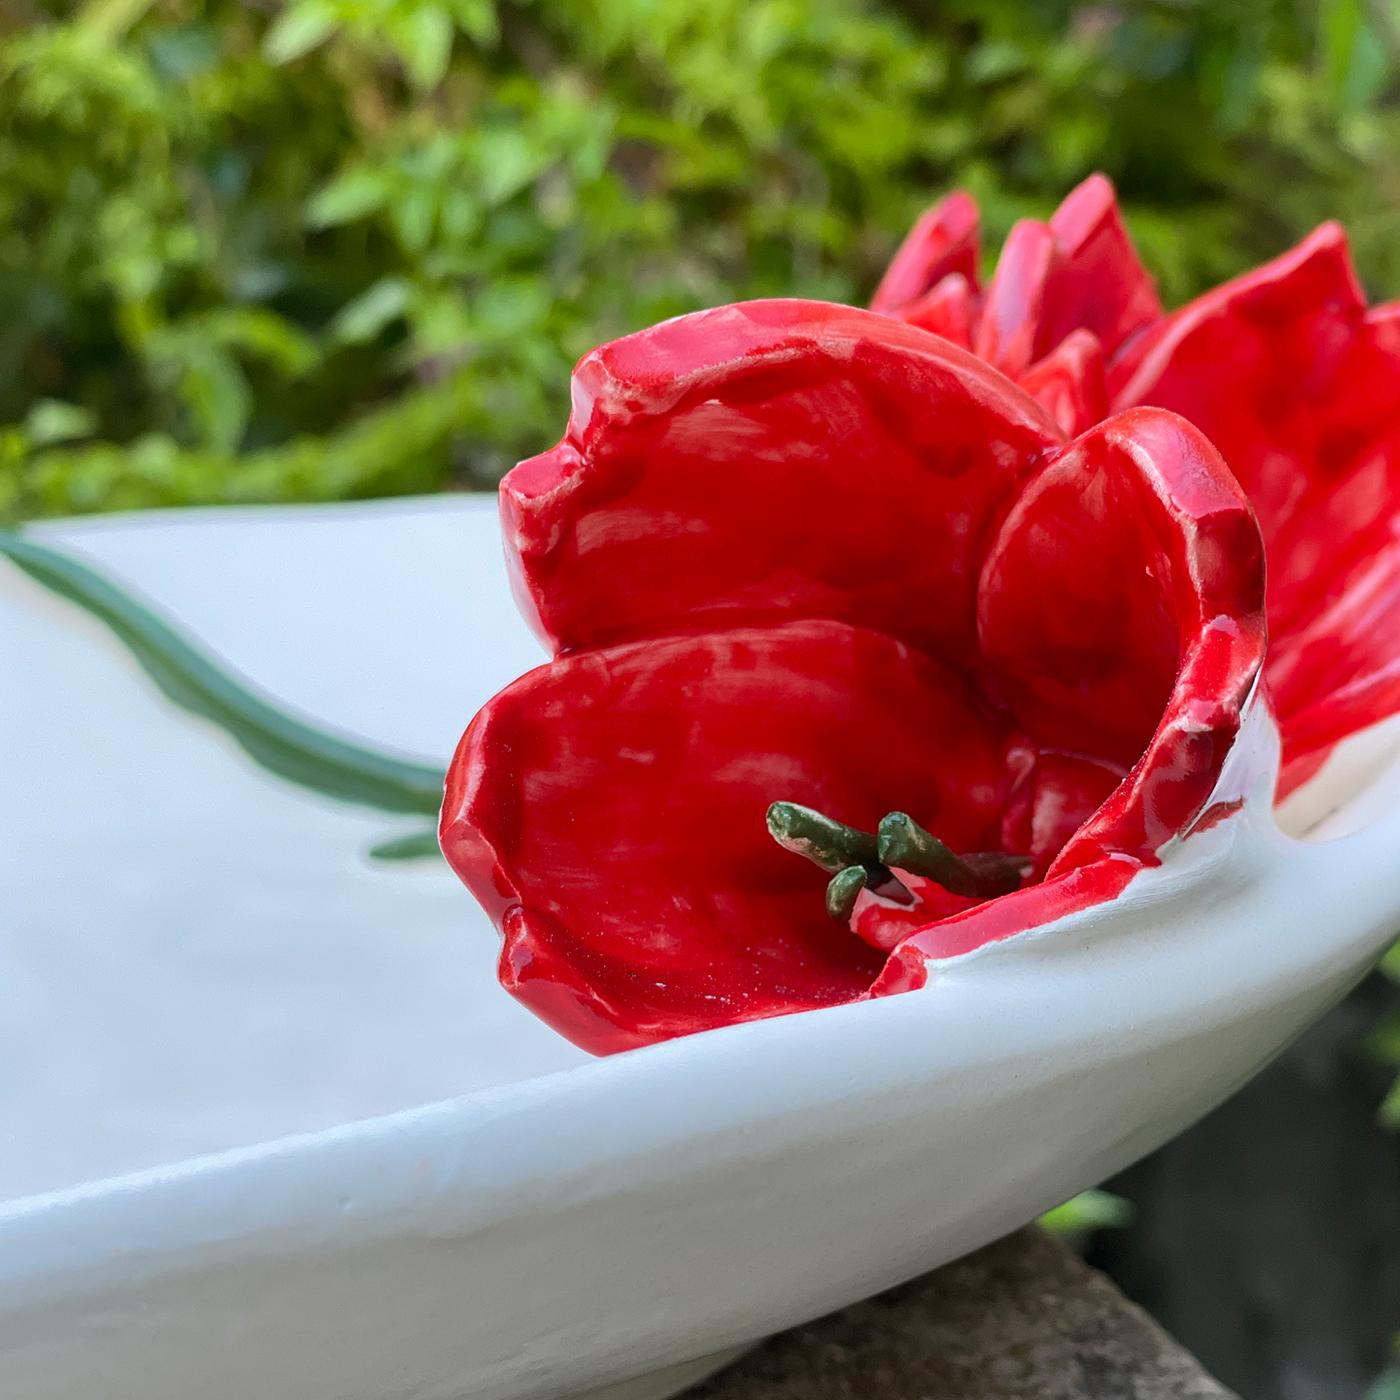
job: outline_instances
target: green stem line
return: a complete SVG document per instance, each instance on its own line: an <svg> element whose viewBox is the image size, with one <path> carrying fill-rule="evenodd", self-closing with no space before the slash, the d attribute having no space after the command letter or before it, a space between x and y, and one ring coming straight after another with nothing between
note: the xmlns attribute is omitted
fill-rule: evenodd
<svg viewBox="0 0 1400 1400"><path fill-rule="evenodd" d="M398 862L438 857L441 852L436 828L381 841L370 847L367 853L371 859L388 862Z"/></svg>
<svg viewBox="0 0 1400 1400"><path fill-rule="evenodd" d="M960 856L903 812L891 812L881 821L877 836L841 823L812 808L782 801L771 804L766 815L769 833L778 844L833 874L826 891L826 909L832 920L848 923L862 889L907 908L915 904L917 898L894 870L932 879L953 894L987 899L1015 891L1033 867L1028 857L998 852L981 852Z"/></svg>
<svg viewBox="0 0 1400 1400"><path fill-rule="evenodd" d="M1017 890L1030 867L1029 859L1020 856L991 852L960 856L903 812L892 812L882 819L878 833L878 852L882 863L934 880L950 893L971 897L990 898Z"/></svg>
<svg viewBox="0 0 1400 1400"><path fill-rule="evenodd" d="M72 554L0 528L0 553L39 583L95 616L123 643L151 679L173 703L223 729L259 765L290 782L332 798L382 811L435 815L442 804L444 769L371 747L302 719L263 695L145 603Z"/></svg>
<svg viewBox="0 0 1400 1400"><path fill-rule="evenodd" d="M867 884L867 873L864 867L855 864L837 872L828 884L826 894L826 907L829 917L840 923L848 923L853 913L858 896Z"/></svg>
<svg viewBox="0 0 1400 1400"><path fill-rule="evenodd" d="M766 819L769 833L780 846L807 859L830 873L835 874L852 865L873 866L879 864L876 839L873 835L830 818L815 810L795 803L779 801L769 807Z"/></svg>

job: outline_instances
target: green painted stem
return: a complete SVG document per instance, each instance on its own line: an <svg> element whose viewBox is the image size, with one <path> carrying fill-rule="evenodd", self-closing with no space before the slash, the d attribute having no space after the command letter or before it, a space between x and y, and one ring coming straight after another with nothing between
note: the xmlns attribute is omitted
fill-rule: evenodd
<svg viewBox="0 0 1400 1400"><path fill-rule="evenodd" d="M384 811L436 815L442 802L444 771L438 766L414 761L340 735L297 716L260 693L148 605L75 556L11 530L0 530L0 552L37 582L74 603L102 622L126 647L156 685L175 704L223 729L260 766L295 784L336 799Z"/></svg>
<svg viewBox="0 0 1400 1400"><path fill-rule="evenodd" d="M772 803L767 812L767 829L779 845L805 858L833 875L854 864L869 867L879 864L876 838L868 833L836 821L813 809L793 803L780 801Z"/></svg>
<svg viewBox="0 0 1400 1400"><path fill-rule="evenodd" d="M369 848L367 853L371 859L389 862L397 862L440 857L441 851L436 828L382 841Z"/></svg>
<svg viewBox="0 0 1400 1400"><path fill-rule="evenodd" d="M828 884L826 894L826 907L828 915L837 922L848 923L853 913L858 896L867 884L867 873L864 867L855 864L837 872Z"/></svg>
<svg viewBox="0 0 1400 1400"><path fill-rule="evenodd" d="M905 813L893 811L881 821L878 834L878 852L882 863L934 880L951 893L971 897L990 898L1017 890L1030 867L1028 858L995 852L959 856Z"/></svg>

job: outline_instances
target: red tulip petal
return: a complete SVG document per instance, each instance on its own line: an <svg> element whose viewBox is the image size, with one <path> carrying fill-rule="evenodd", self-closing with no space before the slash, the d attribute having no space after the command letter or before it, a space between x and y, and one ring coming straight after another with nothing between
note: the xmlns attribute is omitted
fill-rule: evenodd
<svg viewBox="0 0 1400 1400"><path fill-rule="evenodd" d="M1048 224L1027 220L1017 223L1009 234L987 292L975 345L978 353L1019 381L1034 362L1048 355L1077 331L1089 331L1109 353L1159 318L1162 310L1151 279L1139 261L1123 223L1111 183L1099 174L1083 182L1064 201Z"/></svg>
<svg viewBox="0 0 1400 1400"><path fill-rule="evenodd" d="M884 313L897 312L932 290L939 281L951 274L960 274L972 288L977 282L979 213L975 201L964 191L955 191L924 213L914 225L893 258L870 304L873 310Z"/></svg>
<svg viewBox="0 0 1400 1400"><path fill-rule="evenodd" d="M442 826L443 850L506 935L500 974L508 989L577 1044L602 1052L740 1020L850 1000L866 993L884 961L882 954L824 915L822 873L772 842L765 829L765 809L775 798L802 802L869 830L890 809L915 809L957 848L981 848L994 840L1006 794L1005 735L970 697L964 679L887 637L828 621L674 637L563 657L528 674L490 701L468 728L450 769Z"/></svg>
<svg viewBox="0 0 1400 1400"><path fill-rule="evenodd" d="M1349 363L1366 311L1340 226L1329 223L1284 256L1201 297L1159 322L1110 367L1110 399L1114 409L1151 403L1181 412L1210 436L1251 498L1269 543L1283 522L1292 516L1314 477L1346 464L1336 460L1337 441L1397 407L1392 398L1381 405L1350 392L1340 373ZM1335 399L1340 394L1347 410L1364 410L1355 428L1339 421Z"/></svg>
<svg viewBox="0 0 1400 1400"><path fill-rule="evenodd" d="M986 294L975 342L976 353L1012 377L1019 378L1046 349L1041 329L1048 286L1055 272L1058 259L1055 237L1047 224L1023 219L1014 225L1007 238Z"/></svg>
<svg viewBox="0 0 1400 1400"><path fill-rule="evenodd" d="M1310 481L1290 517L1276 523L1272 535L1270 559L1271 625L1279 645L1290 644L1294 634L1313 627L1319 615L1340 600L1371 568L1375 555L1389 549L1400 527L1400 434L1399 430L1388 440L1375 441L1353 459L1348 469L1326 482ZM1377 392L1400 392L1400 376L1389 386L1377 375L1371 381Z"/></svg>
<svg viewBox="0 0 1400 1400"><path fill-rule="evenodd" d="M947 339L965 349L971 348L979 311L979 296L962 274L951 274L942 279L929 293L894 313L899 319Z"/></svg>
<svg viewBox="0 0 1400 1400"><path fill-rule="evenodd" d="M1046 288L1038 335L1037 354L1044 355L1080 328L1092 332L1109 354L1160 316L1163 311L1152 280L1138 258L1124 224L1111 181L1099 173L1087 178L1064 200L1049 222L1059 255L1054 274Z"/></svg>
<svg viewBox="0 0 1400 1400"><path fill-rule="evenodd" d="M1287 737L1285 767L1280 784L1280 798L1311 774L1313 755L1329 751L1338 741L1400 710L1400 537L1393 535L1335 601L1271 653L1268 675L1281 730Z"/></svg>
<svg viewBox="0 0 1400 1400"><path fill-rule="evenodd" d="M1270 684L1276 695L1286 764L1291 767L1316 748L1394 712L1397 699L1388 678L1400 657L1400 631L1392 623L1393 566L1377 557L1390 551L1400 523L1400 320L1392 307L1367 312L1340 227L1329 223L1282 257L1181 309L1143 337L1110 372L1114 403L1158 403L1184 413L1214 441L1254 504L1269 548Z"/></svg>
<svg viewBox="0 0 1400 1400"><path fill-rule="evenodd" d="M1241 708L1253 685L1263 654L1263 554L1258 528L1245 500L1215 450L1193 426L1167 412L1138 409L1100 424L1069 447L1023 491L991 546L981 583L979 619L984 654L1006 687L1006 697L1027 732L1040 746L1133 766L1128 778L1060 855L1050 873L1114 852L1146 857L1183 829L1207 800L1238 728Z"/></svg>
<svg viewBox="0 0 1400 1400"><path fill-rule="evenodd" d="M964 655L975 640L975 583L984 534L1005 499L1061 437L1040 407L986 365L935 336L874 313L816 302L755 302L682 317L605 346L584 358L574 375L574 413L562 444L510 472L501 491L507 545L522 605L554 647L577 648L678 631L816 616L882 629L945 656Z"/></svg>
<svg viewBox="0 0 1400 1400"><path fill-rule="evenodd" d="M1102 420L1107 412L1104 358L1099 342L1091 332L1081 330L1074 332L1020 377L1020 386L1041 404L1066 435L1076 435Z"/></svg>
<svg viewBox="0 0 1400 1400"><path fill-rule="evenodd" d="M1017 776L1003 820L1000 849L1027 854L1034 861L1034 876L1041 879L1070 838L1098 810L1126 776L1124 767L1086 756L1046 750L1024 743L1014 765Z"/></svg>

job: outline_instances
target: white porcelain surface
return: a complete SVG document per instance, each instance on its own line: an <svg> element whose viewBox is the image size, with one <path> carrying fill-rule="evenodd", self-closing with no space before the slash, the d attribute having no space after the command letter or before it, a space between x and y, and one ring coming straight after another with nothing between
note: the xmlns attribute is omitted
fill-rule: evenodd
<svg viewBox="0 0 1400 1400"><path fill-rule="evenodd" d="M946 964L922 993L728 1029L602 1061L587 1060L513 1005L494 985L495 938L468 895L440 868L371 866L362 849L407 824L319 801L262 773L207 726L166 706L100 627L7 569L0 572L0 757L8 778L0 855L0 1200L0 1375L6 1400L449 1400L574 1394L734 1346L909 1276L992 1238L1141 1155L1221 1100L1359 977L1400 922L1400 767L1352 801L1335 781L1324 802L1344 840L1300 845L1277 833L1265 800L1271 728L1261 712L1234 773L1254 794L1241 814L1190 840L1113 904ZM490 502L437 500L384 506L136 517L46 529L140 587L272 692L358 733L444 760L475 705L539 657L507 598Z"/></svg>
<svg viewBox="0 0 1400 1400"><path fill-rule="evenodd" d="M442 863L383 865L362 855L378 839L425 823L333 804L265 775L215 729L168 706L102 626L0 564L0 745L9 799L0 851L0 1088L12 1140L0 1158L0 1199L66 1186L387 1112L586 1061L494 986L495 931ZM508 600L492 501L460 497L445 504L275 512L198 512L85 522L42 533L72 545L174 611L187 628L283 700L356 733L446 762L468 717L493 691L542 658Z"/></svg>

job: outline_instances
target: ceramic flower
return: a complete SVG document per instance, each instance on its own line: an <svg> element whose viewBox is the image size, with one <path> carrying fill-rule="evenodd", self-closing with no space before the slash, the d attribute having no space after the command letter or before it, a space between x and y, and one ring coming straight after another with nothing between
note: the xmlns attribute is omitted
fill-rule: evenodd
<svg viewBox="0 0 1400 1400"><path fill-rule="evenodd" d="M1126 234L1109 181L1095 175L1068 196L1048 224L1026 221L1013 228L986 288L977 283L977 210L967 194L955 193L924 215L900 248L874 298L875 309L948 337L1016 379L1070 432L1080 431L1106 414L1144 403L1172 408L1196 423L1219 450L1258 513L1268 551L1269 684L1283 740L1282 794L1314 774L1338 741L1400 710L1400 303L1368 309L1350 262L1344 230L1327 223L1289 253L1166 316Z"/></svg>
<svg viewBox="0 0 1400 1400"><path fill-rule="evenodd" d="M984 359L887 315L799 300L724 307L668 322L593 351L575 370L571 421L561 443L507 475L500 498L517 599L555 657L490 700L466 731L450 770L440 832L446 856L503 930L500 978L511 992L579 1045L605 1052L729 1023L881 995L919 985L928 963L1112 898L1166 846L1235 805L1219 783L1263 660L1263 549L1250 507L1206 436L1179 416L1153 407L1117 414L1070 439L1054 415Z"/></svg>

